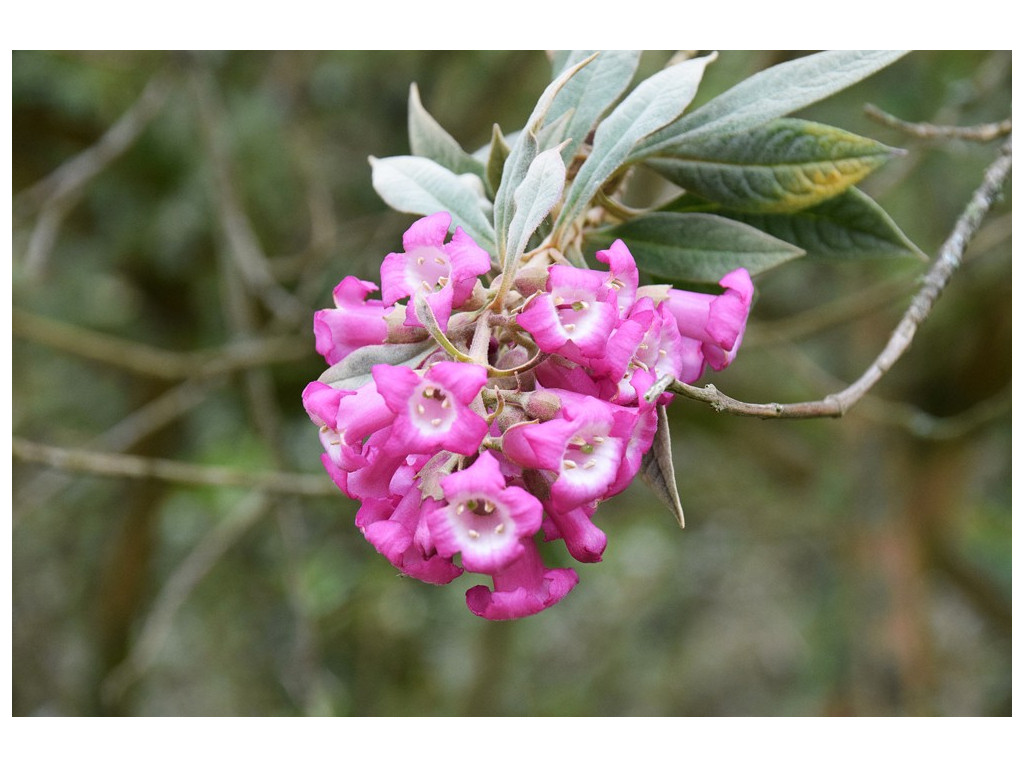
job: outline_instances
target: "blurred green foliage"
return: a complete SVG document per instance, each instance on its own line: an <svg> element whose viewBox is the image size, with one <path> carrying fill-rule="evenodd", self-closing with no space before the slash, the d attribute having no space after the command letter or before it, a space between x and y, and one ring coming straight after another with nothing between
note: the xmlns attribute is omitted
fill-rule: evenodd
<svg viewBox="0 0 1024 768"><path fill-rule="evenodd" d="M338 493L316 497L62 473L38 464L14 461L13 606L13 709L15 714L657 715L1004 714L1010 711L1010 204L1008 188L912 348L871 396L842 420L800 423L744 421L680 399L670 408L679 484L688 524L684 532L639 483L601 508L597 521L610 535L604 563L578 566L582 582L561 605L524 621L491 625L468 614L462 597L471 576L443 589L400 578L351 525L356 505ZM541 52L13 53L14 435L37 442L259 471L321 474L317 436L298 394L324 367L312 348L311 315L345 274L375 279L381 257L398 247L409 218L387 210L372 192L367 157L407 153L405 126L409 83L417 81L426 108L469 150L488 142L494 121L506 132L519 128L547 80L550 65ZM869 101L905 119L964 125L1005 119L1010 113L1010 53L922 51L801 115L910 150L863 184L925 252L934 255L997 150L995 144L916 140L867 120L861 106ZM884 345L925 267L912 262L814 263L797 261L762 275L745 349L715 384L740 400L816 399L858 375ZM238 340L295 335L295 347L277 361L210 378L146 375L96 356L82 329L169 353L214 349ZM154 78L163 78L162 103L122 155L103 165L63 210L52 247L33 251L47 204L32 186L100 140ZM696 103L796 52L727 52L709 70ZM244 279L238 265L239 225L265 255L272 284L292 293L294 304L276 308L265 282ZM63 322L45 339L36 329L39 317ZM666 53L646 56L642 74L662 66ZM827 309L850 307L830 322Z"/></svg>

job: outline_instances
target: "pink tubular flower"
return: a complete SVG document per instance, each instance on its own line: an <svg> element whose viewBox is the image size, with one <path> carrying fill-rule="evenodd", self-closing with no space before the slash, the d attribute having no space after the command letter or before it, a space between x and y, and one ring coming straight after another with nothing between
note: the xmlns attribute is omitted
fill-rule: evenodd
<svg viewBox="0 0 1024 768"><path fill-rule="evenodd" d="M541 526L542 504L523 488L507 487L497 459L489 452L484 452L470 468L452 474L440 480L447 502L447 506L437 506L428 513L427 522L438 553L450 557L459 551L464 569L476 572L494 574L505 568L525 551L521 539L532 536Z"/></svg>
<svg viewBox="0 0 1024 768"><path fill-rule="evenodd" d="M393 493L391 487L395 474L411 459L415 461L422 460L422 456L416 454L409 456L405 453L395 449L390 439L394 430L393 425L375 432L367 439L363 447L364 466L349 472L346 478L347 493L351 498L363 500L387 497Z"/></svg>
<svg viewBox="0 0 1024 768"><path fill-rule="evenodd" d="M625 317L629 312L635 299L639 283L639 273L633 257L622 240L616 240L607 250L597 251L596 260L609 265L609 274L605 283L615 294L620 317Z"/></svg>
<svg viewBox="0 0 1024 768"><path fill-rule="evenodd" d="M617 407L596 398L567 392L557 392L563 400L563 418L540 423L523 423L509 428L503 436L502 449L510 460L523 467L557 472L557 478L551 485L549 504L552 510L565 511L602 498L616 477L627 439L634 427L636 415L628 409Z"/></svg>
<svg viewBox="0 0 1024 768"><path fill-rule="evenodd" d="M405 297L411 298L406 309L406 325L417 326L423 325L415 315L414 298L422 295L430 307L442 332L447 331L447 324L453 309L462 305L470 296L479 276L490 270L490 256L481 248L461 228L457 228L450 242L445 244L452 217L446 212L438 212L414 223L403 236L404 253L390 253L382 262L381 273L383 304L390 307Z"/></svg>
<svg viewBox="0 0 1024 768"><path fill-rule="evenodd" d="M458 362L442 362L434 365L424 373L402 366L378 365L372 367L372 375L382 396L395 415L393 437L397 450L419 453L428 453L443 449L466 455L475 454L487 432L487 422L468 407L487 382L487 371L482 366Z"/></svg>
<svg viewBox="0 0 1024 768"><path fill-rule="evenodd" d="M338 390L318 381L308 384L302 395L303 404L312 421L320 427L321 442L331 462L341 470L352 471L365 466L367 462L363 455L363 441L370 435L390 425L394 419L394 415L387 407L372 381L355 390Z"/></svg>
<svg viewBox="0 0 1024 768"><path fill-rule="evenodd" d="M548 292L534 296L517 318L518 324L532 335L539 348L545 352L560 355L579 364L587 364L590 358L601 356L608 338L618 321L618 308L615 295L605 284L606 274L597 271L561 265L556 265L549 268Z"/></svg>
<svg viewBox="0 0 1024 768"><path fill-rule="evenodd" d="M633 429L626 442L622 460L615 479L607 491L607 496L613 496L625 490L636 475L640 468L644 456L651 448L658 424L658 411L655 405L646 403L641 397L639 401L640 405L637 409L637 418Z"/></svg>
<svg viewBox="0 0 1024 768"><path fill-rule="evenodd" d="M538 383L545 388L571 391L610 401L616 393L616 384L606 377L598 375L596 378L588 373L588 369L559 357L547 357L533 371Z"/></svg>
<svg viewBox="0 0 1024 768"><path fill-rule="evenodd" d="M367 540L398 569L409 576L432 584L447 584L462 573L462 569L452 563L451 559L437 553L425 522L425 509L438 503L431 498L421 499L418 489L412 489L394 504L390 500L376 499L366 501L357 516L357 523Z"/></svg>
<svg viewBox="0 0 1024 768"><path fill-rule="evenodd" d="M538 613L560 601L578 582L578 576L573 569L545 569L536 544L532 539L524 539L524 552L507 567L492 575L494 590L479 584L466 592L467 605L475 615L491 620L506 620L520 618Z"/></svg>
<svg viewBox="0 0 1024 768"><path fill-rule="evenodd" d="M545 542L559 538L563 539L569 553L578 561L592 563L600 561L607 544L607 535L590 520L596 511L597 503L595 502L563 512L550 512L544 524Z"/></svg>
<svg viewBox="0 0 1024 768"><path fill-rule="evenodd" d="M619 389L613 401L622 404L635 404L661 376L668 375L690 382L700 376L704 363L699 344L688 346L680 336L676 323L663 302L656 307L652 299L645 296L636 302L629 315L609 342L609 354L606 359L610 374L616 377ZM629 356L621 369L610 369L611 364L624 354ZM671 394L663 396L662 403L671 402Z"/></svg>
<svg viewBox="0 0 1024 768"><path fill-rule="evenodd" d="M719 283L726 291L719 296L673 289L669 289L666 303L669 310L675 318L681 335L701 342L702 353L708 364L715 370L722 370L732 362L740 346L748 317L753 294L753 285L747 270L740 268L725 275Z"/></svg>
<svg viewBox="0 0 1024 768"><path fill-rule="evenodd" d="M384 343L387 338L387 324L384 316L387 310L382 300L366 300L367 293L378 289L374 283L360 280L352 276L347 276L334 288L333 295L336 308L317 311L314 315L314 329L317 352L323 356L329 365L334 365L356 349L364 346Z"/></svg>

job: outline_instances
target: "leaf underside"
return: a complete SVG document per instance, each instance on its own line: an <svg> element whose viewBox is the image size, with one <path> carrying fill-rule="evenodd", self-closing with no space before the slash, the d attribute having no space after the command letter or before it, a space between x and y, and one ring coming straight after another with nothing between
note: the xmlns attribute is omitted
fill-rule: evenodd
<svg viewBox="0 0 1024 768"><path fill-rule="evenodd" d="M414 368L439 348L433 339L428 339L421 342L397 344L387 344L364 346L353 351L343 359L326 370L317 380L336 389L354 390L370 381L373 366L379 364L402 365Z"/></svg>
<svg viewBox="0 0 1024 768"><path fill-rule="evenodd" d="M658 427L650 450L643 455L639 474L657 498L665 504L676 518L681 528L685 527L684 515L675 480L675 472L672 458L670 433L666 408L658 405Z"/></svg>

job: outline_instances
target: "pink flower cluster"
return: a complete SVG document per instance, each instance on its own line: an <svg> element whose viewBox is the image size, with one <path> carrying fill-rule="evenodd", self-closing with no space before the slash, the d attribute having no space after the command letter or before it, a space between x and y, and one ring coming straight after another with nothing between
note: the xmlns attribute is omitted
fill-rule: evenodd
<svg viewBox="0 0 1024 768"><path fill-rule="evenodd" d="M553 262L543 275L518 279L511 290L484 286L479 279L492 271L491 257L458 227L449 241L450 215L441 212L415 222L403 237L404 252L388 254L381 267L381 300L366 298L378 286L347 276L334 290L335 307L315 313L316 350L333 366L365 347L438 341L437 348L402 365L373 364L368 380L349 390L314 381L303 391L303 405L320 430L324 467L342 492L362 503L355 522L369 542L401 572L430 583L446 584L467 571L489 576L494 586L474 585L465 595L471 612L488 619L511 619L534 614L561 600L579 581L573 568L546 568L537 543L561 540L573 559L587 563L601 560L607 536L591 521L599 502L623 491L638 471L658 427L657 405L670 401L670 393L649 404L643 394L664 374L693 383L708 366L719 371L732 361L741 342L753 291L748 273L741 269L724 276L718 296L639 284L638 269L621 240L596 255L608 270L592 270ZM424 326L424 305L433 321Z"/></svg>

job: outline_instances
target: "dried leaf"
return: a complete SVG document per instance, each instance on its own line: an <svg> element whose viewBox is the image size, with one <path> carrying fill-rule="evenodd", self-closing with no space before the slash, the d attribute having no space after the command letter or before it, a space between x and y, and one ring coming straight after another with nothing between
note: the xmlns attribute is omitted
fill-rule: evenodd
<svg viewBox="0 0 1024 768"><path fill-rule="evenodd" d="M667 412L664 406L658 406L658 424L651 450L643 455L639 474L658 499L662 501L674 514L681 528L685 527L684 516L675 481L675 474L671 450L671 439L669 431Z"/></svg>

